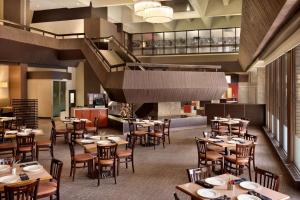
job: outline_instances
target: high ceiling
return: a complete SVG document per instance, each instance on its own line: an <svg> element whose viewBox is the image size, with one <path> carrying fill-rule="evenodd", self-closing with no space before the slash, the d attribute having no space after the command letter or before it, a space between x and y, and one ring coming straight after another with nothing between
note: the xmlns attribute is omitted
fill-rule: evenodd
<svg viewBox="0 0 300 200"><path fill-rule="evenodd" d="M164 4L170 6L174 9L174 20L171 22L163 24L150 24L145 22L142 18L135 15L133 11L133 6L134 0L30 0L30 6L32 10L44 10L62 8L72 8L89 6L91 1L93 8L102 7L108 7L108 20L114 23L124 23L124 29L130 32L141 32L183 30L192 29L219 28L228 27L239 27L241 22L242 0L159 0Z"/></svg>

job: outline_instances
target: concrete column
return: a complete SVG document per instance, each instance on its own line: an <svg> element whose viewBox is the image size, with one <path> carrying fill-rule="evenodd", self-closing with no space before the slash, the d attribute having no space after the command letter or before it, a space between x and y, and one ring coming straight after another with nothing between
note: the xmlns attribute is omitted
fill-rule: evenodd
<svg viewBox="0 0 300 200"><path fill-rule="evenodd" d="M30 10L30 1L28 0L5 0L7 1L2 1L4 2L3 11L3 18L6 20L25 25L29 25L31 20L32 13Z"/></svg>

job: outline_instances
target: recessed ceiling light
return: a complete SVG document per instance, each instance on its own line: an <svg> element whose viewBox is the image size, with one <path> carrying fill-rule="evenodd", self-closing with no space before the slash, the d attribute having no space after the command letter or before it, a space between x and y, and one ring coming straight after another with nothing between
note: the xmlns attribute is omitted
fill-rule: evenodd
<svg viewBox="0 0 300 200"><path fill-rule="evenodd" d="M186 10L188 12L191 10L190 5L188 3Z"/></svg>

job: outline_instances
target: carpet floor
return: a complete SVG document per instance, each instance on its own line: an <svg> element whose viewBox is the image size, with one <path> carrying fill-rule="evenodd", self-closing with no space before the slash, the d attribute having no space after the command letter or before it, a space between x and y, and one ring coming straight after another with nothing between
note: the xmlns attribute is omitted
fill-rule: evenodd
<svg viewBox="0 0 300 200"><path fill-rule="evenodd" d="M167 144L165 149L160 145L154 151L153 147L144 147L137 145L135 152L135 173L133 173L130 164L128 169L121 165L120 175L117 178L117 184L115 185L113 179L107 179L101 180L100 186L97 188L97 180L87 178L87 169L77 169L74 183L69 176L70 168L70 155L68 145L64 143L62 138L59 138L55 147L54 154L56 158L62 160L64 164L62 173L61 192L61 200L73 200L77 199L84 200L98 199L109 200L164 200L173 199L173 193L177 192L181 199L191 199L179 191L175 190L176 185L188 182L186 172L186 168L195 168L197 165L197 152L194 138L201 136L206 127L198 128L171 131L171 144ZM258 167L269 170L279 175L281 179L280 184L280 192L290 195L292 200L300 199L300 190L293 187L290 180L284 174L286 173L263 134L261 130L251 128L250 133L259 136L256 152L256 162ZM49 137L50 128L51 126L50 120L39 120L39 127L44 130L46 135L42 137ZM51 158L49 152L40 152L40 161L48 170ZM112 129L102 129L99 134L120 134L120 132ZM78 144L75 149L78 153L84 151ZM246 170L245 177L248 177Z"/></svg>

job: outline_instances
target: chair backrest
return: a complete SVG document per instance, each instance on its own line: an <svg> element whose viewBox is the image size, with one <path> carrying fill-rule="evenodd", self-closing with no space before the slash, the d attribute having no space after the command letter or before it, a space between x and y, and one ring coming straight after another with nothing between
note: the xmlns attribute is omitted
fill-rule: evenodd
<svg viewBox="0 0 300 200"><path fill-rule="evenodd" d="M163 128L163 132L169 134L170 129L171 119L164 119Z"/></svg>
<svg viewBox="0 0 300 200"><path fill-rule="evenodd" d="M13 120L6 120L8 121L4 121L3 124L4 128L8 129L12 129Z"/></svg>
<svg viewBox="0 0 300 200"><path fill-rule="evenodd" d="M248 126L248 124L251 122L247 120L242 120L241 122L240 120L241 126L241 130L245 130L243 131L247 130Z"/></svg>
<svg viewBox="0 0 300 200"><path fill-rule="evenodd" d="M258 137L257 136L246 133L244 136L244 139L254 142L254 143L257 142Z"/></svg>
<svg viewBox="0 0 300 200"><path fill-rule="evenodd" d="M117 143L110 143L112 144L104 145L97 145L97 156L99 160L115 160L116 156L117 147Z"/></svg>
<svg viewBox="0 0 300 200"><path fill-rule="evenodd" d="M71 159L73 159L75 155L75 152L74 147L72 142L68 142L69 146L70 153Z"/></svg>
<svg viewBox="0 0 300 200"><path fill-rule="evenodd" d="M251 144L236 144L236 156L237 160L242 159L246 159L250 157L252 150L253 146L252 142Z"/></svg>
<svg viewBox="0 0 300 200"><path fill-rule="evenodd" d="M24 126L25 125L24 120L23 118L19 117L17 117L15 121L15 126L16 130L20 130L22 126Z"/></svg>
<svg viewBox="0 0 300 200"><path fill-rule="evenodd" d="M55 121L52 117L51 120L52 128L54 128L55 130L56 126Z"/></svg>
<svg viewBox="0 0 300 200"><path fill-rule="evenodd" d="M136 136L132 135L127 134L129 135L126 136L126 140L128 141L128 144L126 144L126 149L131 149L132 150L132 154L133 153L135 146L136 140Z"/></svg>
<svg viewBox="0 0 300 200"><path fill-rule="evenodd" d="M57 159L53 158L51 161L50 173L53 179L55 179L57 184L57 188L59 188L61 175L62 172L63 162Z"/></svg>
<svg viewBox="0 0 300 200"><path fill-rule="evenodd" d="M161 127L159 123L154 123L154 132L159 132Z"/></svg>
<svg viewBox="0 0 300 200"><path fill-rule="evenodd" d="M129 131L131 135L134 134L135 128L135 126L133 122L128 121L129 129Z"/></svg>
<svg viewBox="0 0 300 200"><path fill-rule="evenodd" d="M73 123L73 127L74 129L73 128L74 131L85 130L86 125L86 121L82 121L84 120L80 121L74 121Z"/></svg>
<svg viewBox="0 0 300 200"><path fill-rule="evenodd" d="M212 121L211 124L211 129L214 130L218 130L219 128L219 122L215 121Z"/></svg>
<svg viewBox="0 0 300 200"><path fill-rule="evenodd" d="M256 182L263 186L273 190L278 191L279 189L279 176L271 172L255 167L255 182Z"/></svg>
<svg viewBox="0 0 300 200"><path fill-rule="evenodd" d="M5 185L4 187L5 199L8 200L36 200L37 198L37 193L38 189L39 179L35 181L28 181L24 182L21 184L9 185Z"/></svg>
<svg viewBox="0 0 300 200"><path fill-rule="evenodd" d="M22 147L26 147L30 146L33 147L35 143L34 138L35 140L35 134L31 133L29 135L23 136L17 135L16 138L17 148Z"/></svg>
<svg viewBox="0 0 300 200"><path fill-rule="evenodd" d="M188 177L189 182L195 182L199 180L201 180L207 178L211 176L211 171L210 167L200 167L202 168L186 169Z"/></svg>
<svg viewBox="0 0 300 200"><path fill-rule="evenodd" d="M207 142L203 140L202 140L199 138L195 137L195 139L197 146L198 154L202 154L206 156L207 146Z"/></svg>

